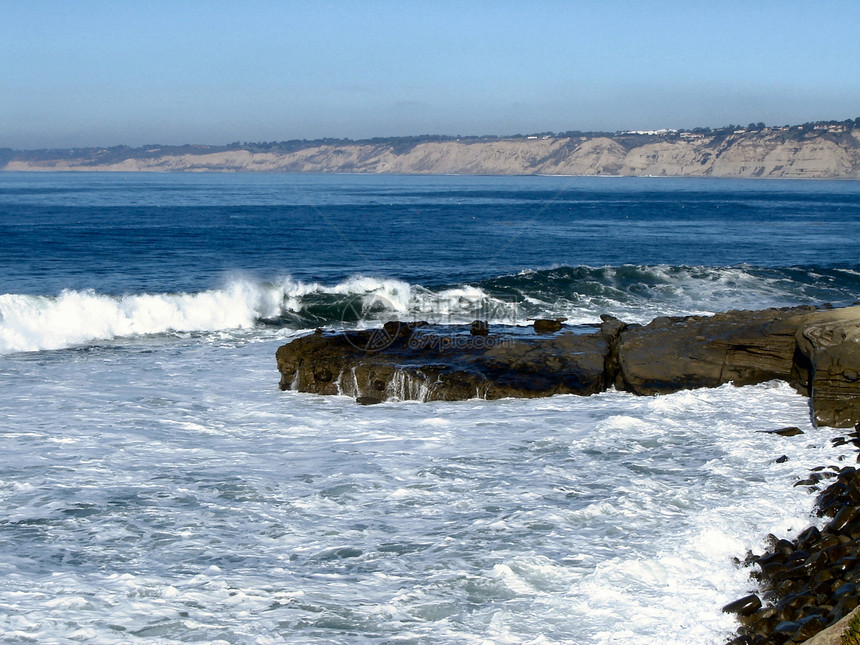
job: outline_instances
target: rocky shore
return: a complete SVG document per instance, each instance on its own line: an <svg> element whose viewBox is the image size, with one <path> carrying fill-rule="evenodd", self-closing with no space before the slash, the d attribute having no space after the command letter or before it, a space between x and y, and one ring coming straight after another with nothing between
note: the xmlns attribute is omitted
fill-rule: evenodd
<svg viewBox="0 0 860 645"><path fill-rule="evenodd" d="M817 468L805 479L795 484L817 490L826 485L817 498L817 515L831 519L821 529L811 526L792 539L768 535L770 549L762 555L748 554L742 565L753 568L750 577L756 580L758 591L726 605L722 611L737 614L740 624L739 634L730 645L791 645L804 642L842 620L860 604L860 471L853 466ZM850 438L836 437L833 443L850 442L860 447L860 423ZM831 642L839 643L838 633Z"/></svg>
<svg viewBox="0 0 860 645"><path fill-rule="evenodd" d="M280 347L276 354L281 389L354 397L362 404L394 399L461 400L470 398L537 397L564 394L590 395L612 387L644 396L733 383L739 386L780 379L808 397L814 424L849 428L860 421L860 306L837 309L805 307L727 312L712 316L660 317L645 325L628 324L606 315L598 326L566 327L562 321L545 320L528 327L491 326L476 320L470 327L436 327L420 322L387 322L382 329L339 332L321 330Z"/></svg>

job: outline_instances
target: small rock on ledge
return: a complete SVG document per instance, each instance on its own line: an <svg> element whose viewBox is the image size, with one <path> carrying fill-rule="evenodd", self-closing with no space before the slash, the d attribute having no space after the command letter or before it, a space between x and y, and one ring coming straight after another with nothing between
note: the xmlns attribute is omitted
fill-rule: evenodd
<svg viewBox="0 0 860 645"><path fill-rule="evenodd" d="M739 386L780 379L810 397L814 424L849 428L860 421L860 306L837 309L805 307L726 312L710 316L660 317L645 325L628 325L608 315L601 316L602 324L586 329L562 326L563 319L535 321L533 328L494 326L492 335L480 320L463 329L454 326L434 327L425 323L387 322L382 329L342 332L320 331L294 340L276 350L281 389L377 399L461 400L470 398L535 397L566 393L589 395L613 387L645 396L732 383Z"/></svg>

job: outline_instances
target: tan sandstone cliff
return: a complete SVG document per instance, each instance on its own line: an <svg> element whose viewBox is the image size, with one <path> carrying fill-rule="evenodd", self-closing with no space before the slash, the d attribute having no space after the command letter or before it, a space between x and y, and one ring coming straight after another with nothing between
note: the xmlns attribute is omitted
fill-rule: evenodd
<svg viewBox="0 0 860 645"><path fill-rule="evenodd" d="M780 128L753 132L738 132L727 135L686 133L644 137L607 136L453 140L420 143L405 149L382 143L360 143L337 145L315 145L288 152L239 149L208 151L204 148L191 153L137 154L131 148L126 159L104 161L96 154L37 159L11 158L2 169L10 171L60 170L65 171L248 171L427 174L668 176L860 179L860 129L848 129L835 133L810 131L790 137Z"/></svg>

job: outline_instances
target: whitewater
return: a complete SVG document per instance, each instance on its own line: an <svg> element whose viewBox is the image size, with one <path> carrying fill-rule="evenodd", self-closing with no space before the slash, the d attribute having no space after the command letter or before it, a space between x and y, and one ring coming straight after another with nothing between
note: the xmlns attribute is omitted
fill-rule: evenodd
<svg viewBox="0 0 860 645"><path fill-rule="evenodd" d="M464 324L480 318L499 324L527 326L536 317L565 317L570 324L590 324L606 312L630 323L644 324L661 315L708 315L734 308L756 309L793 304L851 304L860 285L860 273L851 269L818 270L801 275L801 270L765 271L751 267L622 266L618 267L563 267L540 271L529 271L472 284L429 288L400 280L358 275L332 285L296 281L289 276L265 283L233 278L222 288L193 293L100 294L92 290L64 290L55 296L0 294L0 353L69 348L92 341L170 333L248 330L258 325L306 330L321 326L340 329L378 326L389 320L423 320L437 324Z"/></svg>
<svg viewBox="0 0 860 645"><path fill-rule="evenodd" d="M565 316L570 324L593 324L604 312L636 324L655 317L802 304L848 305L860 299L860 274L853 243L860 231L860 188L850 183L814 182L605 181L573 178L462 178L0 174L0 529L0 637L4 642L427 643L723 643L736 626L721 606L757 588L735 559L764 549L767 534L791 537L813 523L814 494L793 485L814 467L854 464L856 448L832 445L840 430L810 425L807 401L783 383L689 391L656 398L611 391L590 397L422 403L401 400L363 408L350 399L278 391L274 355L276 347L316 328L370 327L390 319L527 324L529 318ZM785 438L762 431L797 425L805 434Z"/></svg>

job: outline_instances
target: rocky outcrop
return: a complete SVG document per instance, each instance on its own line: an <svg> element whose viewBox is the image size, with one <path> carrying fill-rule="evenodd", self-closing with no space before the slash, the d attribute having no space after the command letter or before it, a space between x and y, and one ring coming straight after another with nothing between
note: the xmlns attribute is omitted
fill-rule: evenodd
<svg viewBox="0 0 860 645"><path fill-rule="evenodd" d="M646 326L629 328L621 338L618 349L620 369L616 383L617 388L643 395L665 393L701 387L715 387L728 382L744 385L779 379L794 383L798 387L805 388L805 380L795 366L796 335L804 316L814 312L812 308L772 309L754 311L730 311L709 317L657 318Z"/></svg>
<svg viewBox="0 0 860 645"><path fill-rule="evenodd" d="M857 313L858 306L819 313L807 319L796 335L799 353L805 358L808 372L808 390L811 397L815 420L818 424L839 427L849 426L860 421L860 399L857 394L860 389L860 326Z"/></svg>
<svg viewBox="0 0 860 645"><path fill-rule="evenodd" d="M750 576L757 581L757 591L723 607L724 612L735 614L740 624L739 635L728 645L778 645L804 642L814 637L816 643L837 643L846 618L852 614L860 601L860 559L856 556L860 550L860 472L854 466L840 467L815 468L808 478L796 483L817 491L822 484L829 484L819 495L817 516L831 519L820 528L809 527L792 538L779 538L769 534L770 550L760 555L749 553L742 564L752 569ZM836 437L833 442L849 443L845 437ZM852 444L860 443L855 432Z"/></svg>
<svg viewBox="0 0 860 645"><path fill-rule="evenodd" d="M644 395L733 383L741 386L780 378L810 397L814 423L842 428L860 422L860 306L834 310L799 307L753 311L731 311L708 317L657 318L647 325L628 325L607 315L599 326L569 327L559 321L537 321L530 328L474 325L461 328L433 327L423 323L388 322L382 329L330 333L321 330L280 347L276 354L281 388L324 394L344 394L368 403L390 399L457 400L470 398L535 397L566 393L589 395L611 387Z"/></svg>
<svg viewBox="0 0 860 645"><path fill-rule="evenodd" d="M271 172L514 175L576 175L806 178L860 178L860 128L835 125L822 130L794 128L713 132L709 134L687 133L648 135L629 133L573 137L486 138L430 141L413 144L362 142L339 144L309 142L299 149L270 147L265 149L196 146L173 149L93 149L82 151L41 151L9 153L0 162L0 169L18 171L218 171L222 172L265 171Z"/></svg>
<svg viewBox="0 0 860 645"><path fill-rule="evenodd" d="M547 335L512 330L502 335L490 328L488 335L470 333L471 328L451 332L419 323L388 323L381 329L345 332L320 332L293 341L279 348L276 355L282 388L325 394L346 394L370 403L374 399L464 400L469 398L538 397L569 393L587 395L603 391L609 385L605 378L615 370L608 366L622 324L611 318L597 330L587 334L570 332Z"/></svg>

